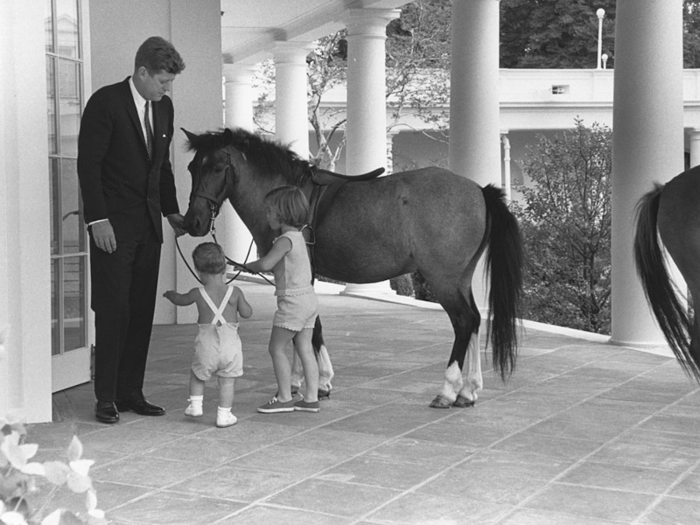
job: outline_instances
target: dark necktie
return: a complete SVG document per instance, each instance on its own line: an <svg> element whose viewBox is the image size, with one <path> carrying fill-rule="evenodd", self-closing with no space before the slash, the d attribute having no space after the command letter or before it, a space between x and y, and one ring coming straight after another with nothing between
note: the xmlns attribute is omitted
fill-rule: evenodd
<svg viewBox="0 0 700 525"><path fill-rule="evenodd" d="M146 132L146 140L149 159L152 159L153 147L153 134L150 121L149 113L149 109L150 101L146 101L145 108L145 119L144 117Z"/></svg>

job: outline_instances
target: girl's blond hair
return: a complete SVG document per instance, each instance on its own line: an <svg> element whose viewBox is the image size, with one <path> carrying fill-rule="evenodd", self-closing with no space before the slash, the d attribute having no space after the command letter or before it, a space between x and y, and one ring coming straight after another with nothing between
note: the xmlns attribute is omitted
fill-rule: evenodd
<svg viewBox="0 0 700 525"><path fill-rule="evenodd" d="M307 223L309 211L309 204L307 199L299 187L291 186L282 186L272 190L265 196L264 203L272 208L276 212L280 222L300 229Z"/></svg>

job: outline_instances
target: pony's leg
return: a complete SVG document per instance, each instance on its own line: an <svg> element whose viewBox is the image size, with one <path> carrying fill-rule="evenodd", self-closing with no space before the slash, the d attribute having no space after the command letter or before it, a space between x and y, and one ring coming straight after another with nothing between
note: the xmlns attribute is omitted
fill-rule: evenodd
<svg viewBox="0 0 700 525"><path fill-rule="evenodd" d="M330 397L330 393L332 389L331 381L334 376L333 367L327 349L325 345L321 345L317 355L317 359L319 371L319 399Z"/></svg>
<svg viewBox="0 0 700 525"><path fill-rule="evenodd" d="M432 402L431 401L430 407L435 408L448 408L456 402L457 398L456 392L458 392L462 389L463 383L462 371L461 367L457 361L452 361L448 366L445 372L443 386L440 392Z"/></svg>
<svg viewBox="0 0 700 525"><path fill-rule="evenodd" d="M448 408L458 401L458 392L463 391L464 383L462 373L466 352L473 335L478 329L480 319L473 309L469 305L460 292L456 298L453 294L451 301L445 299L441 303L452 323L455 335L452 351L445 374L443 386L440 392L430 404L431 408Z"/></svg>
<svg viewBox="0 0 700 525"><path fill-rule="evenodd" d="M334 376L334 372L328 351L325 345L321 345L319 350L316 355L319 371L319 380L318 397L321 399L330 397L332 386L331 382ZM297 391L301 391L301 387L304 377L302 364L297 352L296 347L294 347L292 365L292 374L291 378L292 392Z"/></svg>
<svg viewBox="0 0 700 525"><path fill-rule="evenodd" d="M330 397L330 393L332 389L331 381L334 376L334 373L330 357L324 342L322 331L322 325L320 316L317 316L314 327L312 339L312 344L314 348L319 370L319 387L318 396L319 400Z"/></svg>
<svg viewBox="0 0 700 525"><path fill-rule="evenodd" d="M460 391L453 406L462 408L474 405L478 396L477 392L483 388L483 383L480 354L479 333L475 332L471 337L467 351L467 363L468 369L466 383Z"/></svg>

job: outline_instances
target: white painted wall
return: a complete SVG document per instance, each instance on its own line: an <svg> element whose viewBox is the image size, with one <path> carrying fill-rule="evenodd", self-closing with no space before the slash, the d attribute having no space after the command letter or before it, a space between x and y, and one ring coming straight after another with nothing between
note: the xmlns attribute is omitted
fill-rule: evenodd
<svg viewBox="0 0 700 525"><path fill-rule="evenodd" d="M21 2L0 2L0 141L0 328L10 325L9 339L5 342L6 356L0 363L0 415L17 408L30 422L50 421L51 417L51 393L50 206L48 167L46 84L46 62L44 46L44 0L25 0Z"/></svg>

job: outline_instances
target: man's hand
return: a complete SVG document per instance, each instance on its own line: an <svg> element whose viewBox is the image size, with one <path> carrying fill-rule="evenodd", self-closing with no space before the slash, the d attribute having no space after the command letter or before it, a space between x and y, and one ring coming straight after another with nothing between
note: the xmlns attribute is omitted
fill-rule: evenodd
<svg viewBox="0 0 700 525"><path fill-rule="evenodd" d="M114 231L109 220L105 220L92 224L90 227L93 239L97 247L103 251L111 254L118 248Z"/></svg>
<svg viewBox="0 0 700 525"><path fill-rule="evenodd" d="M167 215L167 218L177 237L178 237L187 233L186 229L184 227L184 217L179 213L174 214Z"/></svg>

